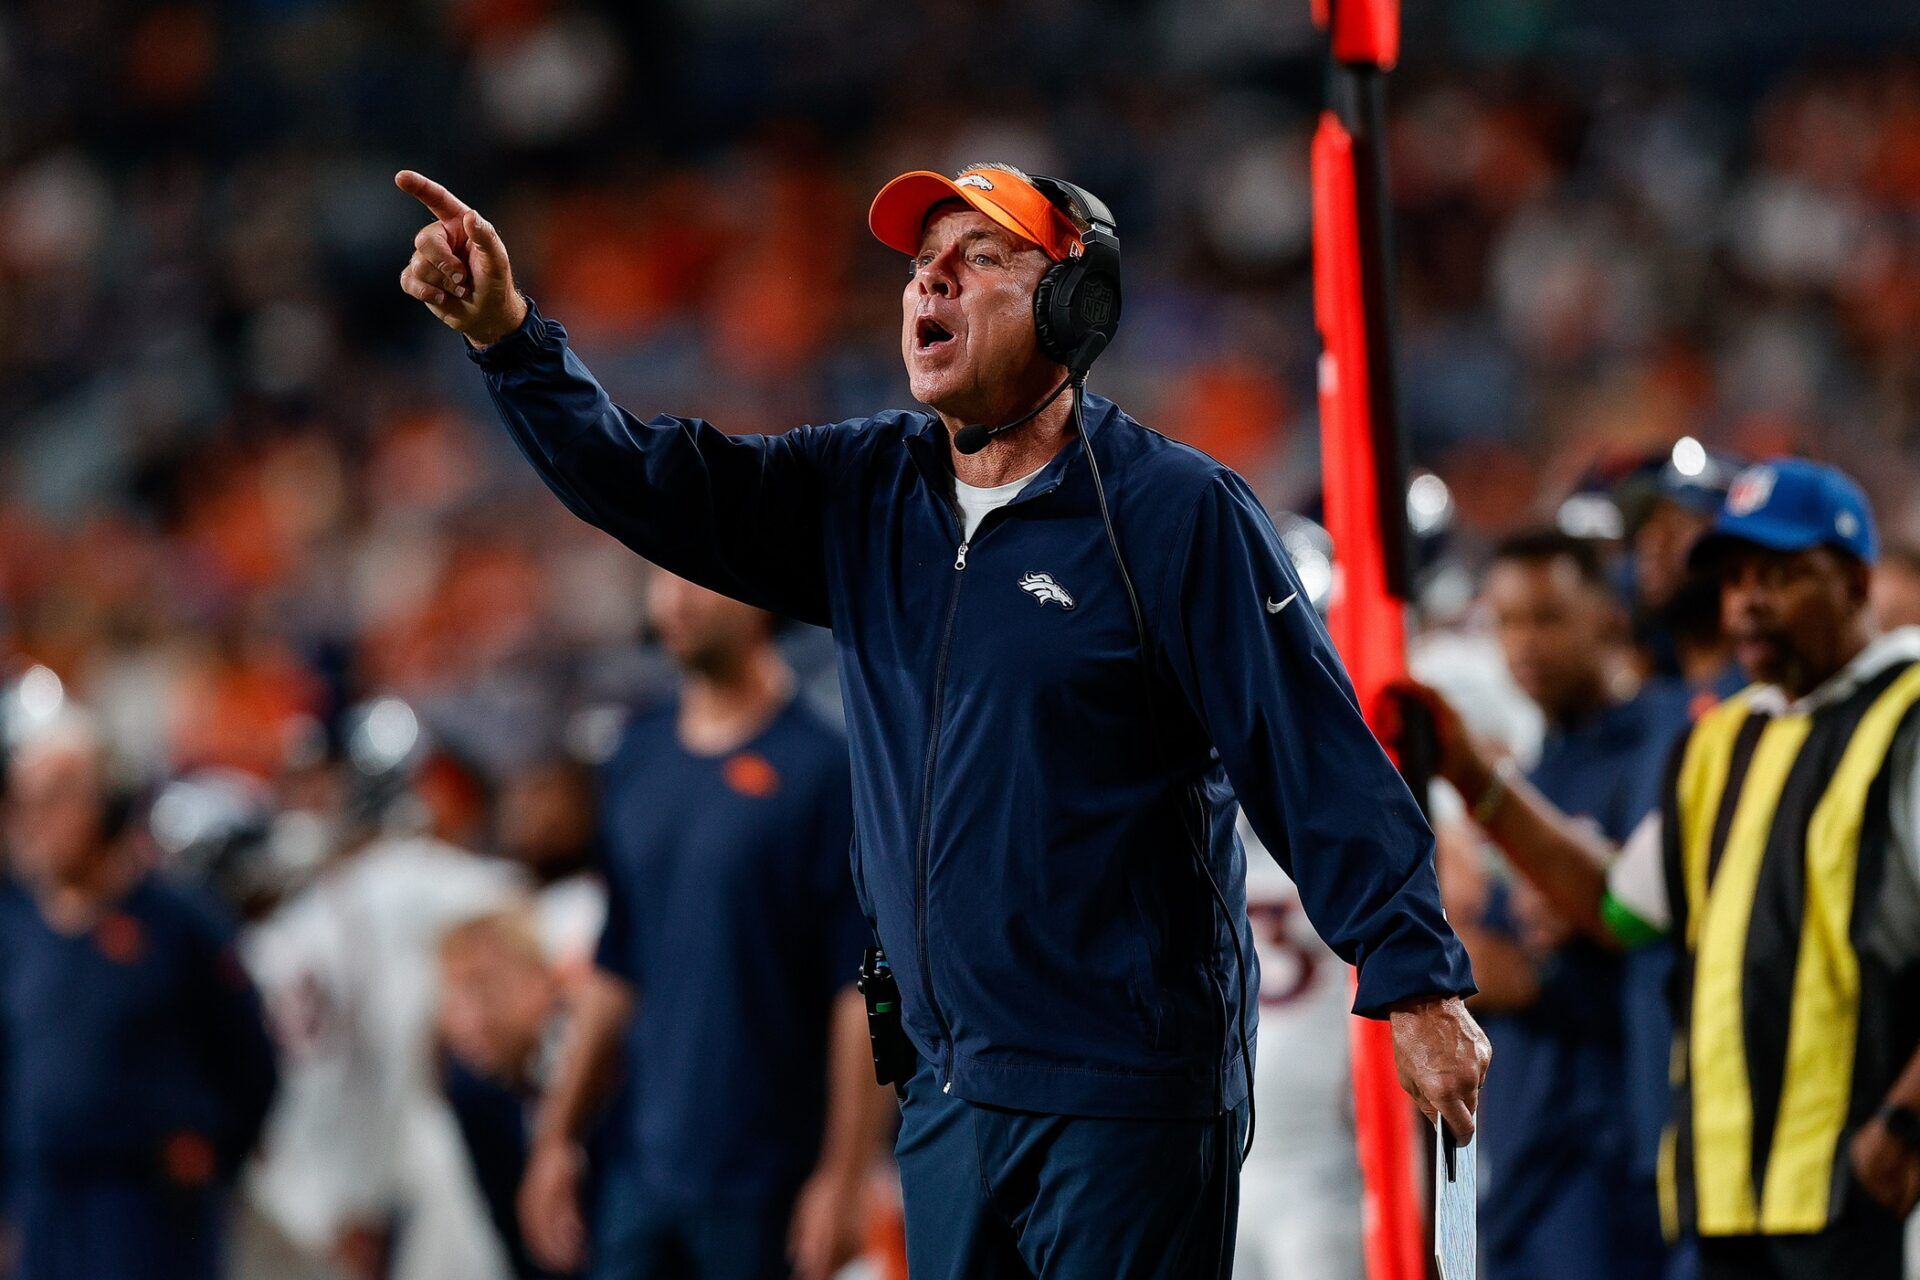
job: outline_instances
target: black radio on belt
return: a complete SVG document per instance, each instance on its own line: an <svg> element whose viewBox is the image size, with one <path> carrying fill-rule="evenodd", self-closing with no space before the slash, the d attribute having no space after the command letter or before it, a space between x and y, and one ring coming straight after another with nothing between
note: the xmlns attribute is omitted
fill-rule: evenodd
<svg viewBox="0 0 1920 1280"><path fill-rule="evenodd" d="M898 986L883 950L877 945L865 948L856 986L864 998L876 1079L882 1085L893 1084L897 1093L904 1097L906 1083L917 1068L917 1055L903 1030Z"/></svg>

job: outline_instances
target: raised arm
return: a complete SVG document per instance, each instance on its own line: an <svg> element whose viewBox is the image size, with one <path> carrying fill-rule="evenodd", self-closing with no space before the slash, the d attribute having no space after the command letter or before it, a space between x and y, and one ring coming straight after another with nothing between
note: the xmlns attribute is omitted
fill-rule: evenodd
<svg viewBox="0 0 1920 1280"><path fill-rule="evenodd" d="M494 226L436 182L412 171L401 171L395 182L435 216L419 233L399 284L445 325L464 336L510 435L550 489L577 515L679 576L774 612L827 626L823 531L834 430L807 427L778 436L731 436L698 419L660 416L643 421L615 404L568 344L566 331L517 290L505 245Z"/></svg>

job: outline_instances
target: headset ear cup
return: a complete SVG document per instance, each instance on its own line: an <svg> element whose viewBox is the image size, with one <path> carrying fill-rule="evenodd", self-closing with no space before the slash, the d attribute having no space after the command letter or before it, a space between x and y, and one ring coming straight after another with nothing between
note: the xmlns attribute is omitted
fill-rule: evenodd
<svg viewBox="0 0 1920 1280"><path fill-rule="evenodd" d="M1110 210L1088 192L1061 180L1035 175L1031 180L1042 193L1081 226L1082 253L1051 265L1034 291L1034 309L1037 345L1041 353L1080 377L1117 334L1122 306L1120 246Z"/></svg>
<svg viewBox="0 0 1920 1280"><path fill-rule="evenodd" d="M1120 298L1117 276L1090 264L1082 273L1075 285L1071 301L1075 326L1083 339L1097 332L1104 333L1110 341L1117 330Z"/></svg>
<svg viewBox="0 0 1920 1280"><path fill-rule="evenodd" d="M1071 262L1060 262L1049 267L1036 288L1034 296L1034 314L1037 344L1042 354L1063 365L1078 344L1070 332L1073 328L1071 314L1061 303L1071 300L1071 287L1066 285L1066 278L1076 265Z"/></svg>

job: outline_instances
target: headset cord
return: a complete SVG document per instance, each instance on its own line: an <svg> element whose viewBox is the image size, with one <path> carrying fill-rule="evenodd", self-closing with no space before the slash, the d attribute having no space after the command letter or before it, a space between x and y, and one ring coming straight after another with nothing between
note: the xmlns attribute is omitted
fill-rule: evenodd
<svg viewBox="0 0 1920 1280"><path fill-rule="evenodd" d="M1072 409L1075 425L1086 456L1107 541L1127 595L1136 630L1146 694L1145 700L1150 732L1158 751L1164 752L1166 746L1160 736L1152 690L1151 657L1146 626L1136 590L1120 548L1098 464L1085 423L1083 411L1085 371L1072 375L1073 388ZM1253 1059L1247 1033L1247 991L1245 959L1238 928L1228 904L1205 859L1201 844L1189 829L1190 850L1231 940L1235 963L1235 1021L1247 1091L1248 1125L1239 1158L1244 1161L1252 1149L1256 1122L1256 1111L1252 1076ZM1220 1045L1215 1076L1215 1114L1223 1112L1226 1045ZM1216 1268L1217 1274L1223 1264L1230 1203L1223 1170L1220 1248L1222 1257ZM1228 1119L1223 1150L1231 1151L1231 1123ZM1225 1002L1216 982L1216 1000Z"/></svg>

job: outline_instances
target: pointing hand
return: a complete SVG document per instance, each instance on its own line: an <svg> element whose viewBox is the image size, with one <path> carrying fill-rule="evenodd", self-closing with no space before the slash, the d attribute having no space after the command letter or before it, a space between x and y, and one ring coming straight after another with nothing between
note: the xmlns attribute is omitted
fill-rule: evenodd
<svg viewBox="0 0 1920 1280"><path fill-rule="evenodd" d="M475 348L490 345L516 330L526 317L526 303L514 286L507 251L494 226L438 183L413 170L402 170L394 178L398 188L419 200L435 217L414 238L414 251L399 279L402 290L423 303L443 324L464 335Z"/></svg>

